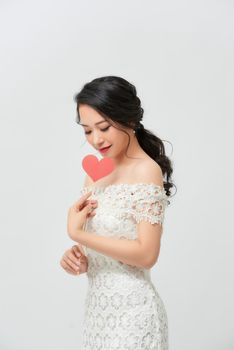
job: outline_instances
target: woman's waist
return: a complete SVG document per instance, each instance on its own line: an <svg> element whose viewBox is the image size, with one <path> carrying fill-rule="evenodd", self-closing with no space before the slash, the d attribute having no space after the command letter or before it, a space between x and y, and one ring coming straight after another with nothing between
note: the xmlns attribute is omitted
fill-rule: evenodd
<svg viewBox="0 0 234 350"><path fill-rule="evenodd" d="M94 276L100 273L113 273L118 275L119 274L125 275L130 277L134 276L138 277L142 277L142 276L148 279L150 279L150 270L145 268L124 263L119 260L110 257L103 254L98 253L94 254L95 253L89 254L88 252L87 256L88 260L88 268L87 275L90 275L90 277Z"/></svg>
<svg viewBox="0 0 234 350"><path fill-rule="evenodd" d="M125 267L121 269L117 267L111 269L107 267L105 268L97 269L88 269L87 273L88 281L90 287L101 288L112 290L122 290L123 292L132 289L134 290L139 289L152 288L152 283L150 275L148 270L133 269L132 267Z"/></svg>
<svg viewBox="0 0 234 350"><path fill-rule="evenodd" d="M100 257L96 259L88 259L88 263L87 276L91 278L94 278L99 275L105 275L107 279L112 277L130 279L130 280L141 279L151 280L150 274L150 270L145 268L131 265L122 262L118 260L108 258L100 259Z"/></svg>

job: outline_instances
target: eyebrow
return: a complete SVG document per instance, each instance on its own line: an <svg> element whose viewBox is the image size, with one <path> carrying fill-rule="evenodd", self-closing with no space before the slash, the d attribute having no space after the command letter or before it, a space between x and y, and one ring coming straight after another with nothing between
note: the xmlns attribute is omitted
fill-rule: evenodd
<svg viewBox="0 0 234 350"><path fill-rule="evenodd" d="M108 121L106 120L101 121L94 124L96 125L101 124L101 123L106 122ZM80 123L79 124L83 126L88 126L88 125Z"/></svg>

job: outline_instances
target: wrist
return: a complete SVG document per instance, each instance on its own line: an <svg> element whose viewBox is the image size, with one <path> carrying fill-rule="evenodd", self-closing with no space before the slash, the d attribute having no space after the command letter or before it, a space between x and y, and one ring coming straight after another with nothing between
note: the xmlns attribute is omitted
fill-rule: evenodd
<svg viewBox="0 0 234 350"><path fill-rule="evenodd" d="M85 232L81 229L75 229L77 230L73 230L70 232L69 233L70 238L80 244L81 242L79 240L79 236L80 236L82 232Z"/></svg>
<svg viewBox="0 0 234 350"><path fill-rule="evenodd" d="M77 229L76 232L76 239L79 244L82 244L83 242L83 237L84 237L86 233L87 232L82 229Z"/></svg>

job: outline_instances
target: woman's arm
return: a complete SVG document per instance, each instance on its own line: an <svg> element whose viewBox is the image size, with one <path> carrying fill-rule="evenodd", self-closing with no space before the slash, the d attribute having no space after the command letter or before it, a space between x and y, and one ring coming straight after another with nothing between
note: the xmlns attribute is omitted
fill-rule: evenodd
<svg viewBox="0 0 234 350"><path fill-rule="evenodd" d="M152 266L151 259L149 262L149 257L145 251L142 247L141 242L137 239L133 240L111 237L102 236L82 230L79 230L76 235L71 238L77 242L102 254L109 256L126 264L146 268L151 268Z"/></svg>
<svg viewBox="0 0 234 350"><path fill-rule="evenodd" d="M156 224L153 225L146 221L142 221L137 224L137 238L133 240L131 239L124 239L116 237L110 237L98 235L94 232L88 232L84 230L80 230L73 235L72 239L77 242L102 254L109 256L126 264L146 268L151 268L156 262L158 258L160 250L160 243L162 231L162 224ZM138 171L139 175L146 183L155 182L162 186L163 183L161 173L157 168L153 167L147 174L151 174L146 178L143 177L145 173ZM89 186L91 181L89 177L86 175L84 186Z"/></svg>

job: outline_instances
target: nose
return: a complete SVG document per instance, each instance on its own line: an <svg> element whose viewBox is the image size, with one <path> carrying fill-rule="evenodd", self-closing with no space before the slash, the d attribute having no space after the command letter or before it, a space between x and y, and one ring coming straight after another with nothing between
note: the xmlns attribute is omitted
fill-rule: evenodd
<svg viewBox="0 0 234 350"><path fill-rule="evenodd" d="M95 132L94 130L93 134L93 138L92 141L95 146L99 148L103 143L103 140L104 142L102 135L98 132L100 131Z"/></svg>

